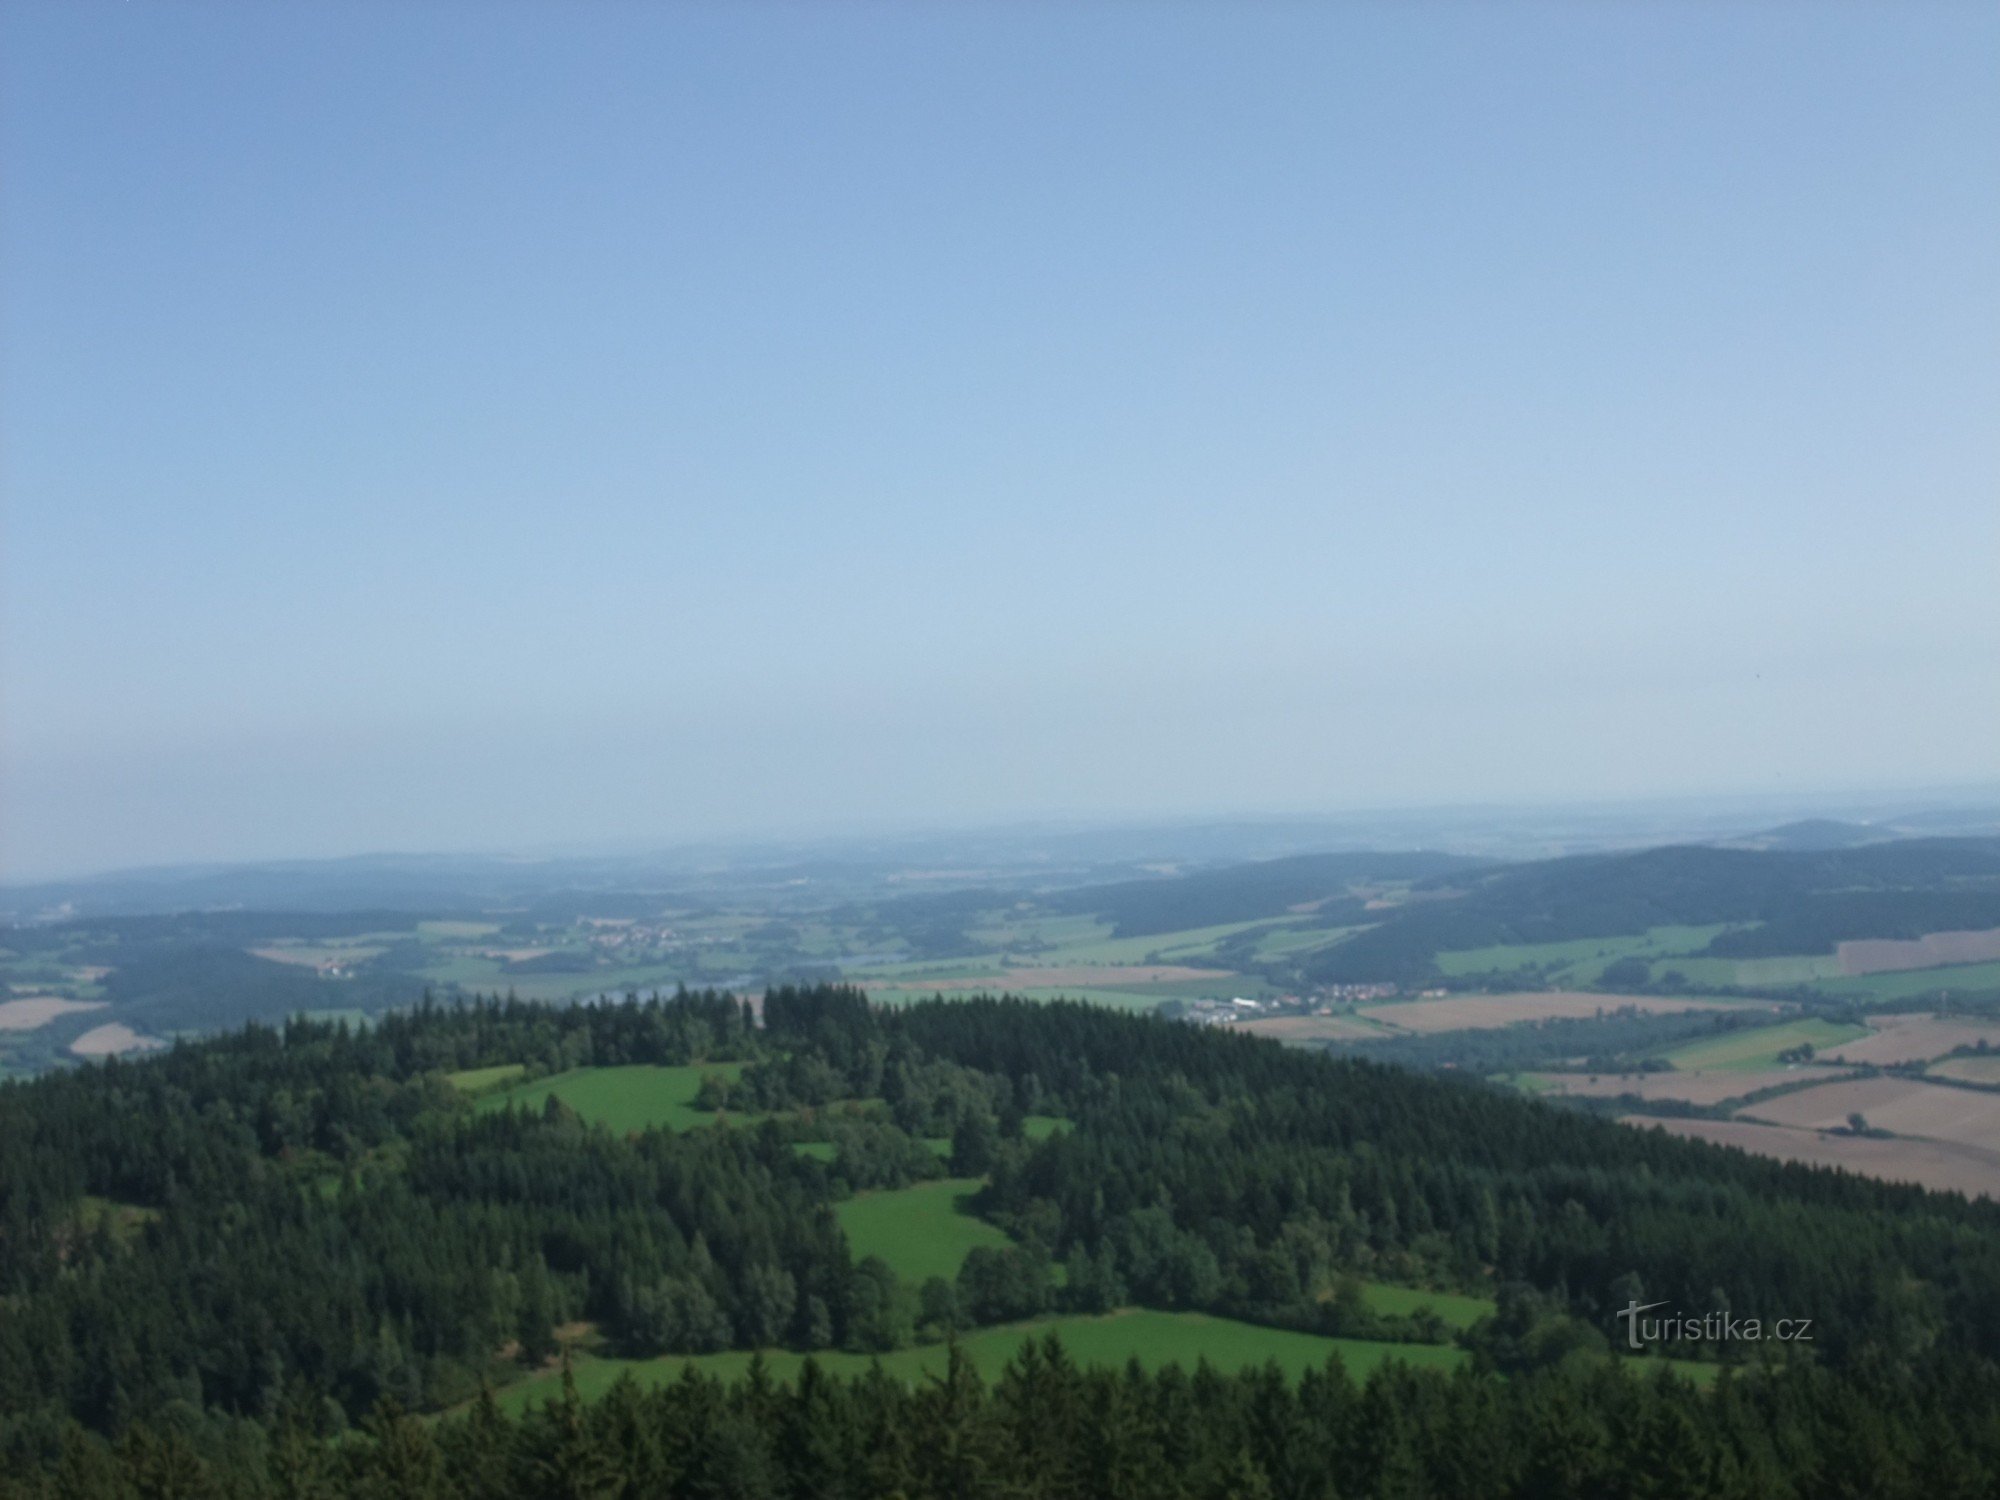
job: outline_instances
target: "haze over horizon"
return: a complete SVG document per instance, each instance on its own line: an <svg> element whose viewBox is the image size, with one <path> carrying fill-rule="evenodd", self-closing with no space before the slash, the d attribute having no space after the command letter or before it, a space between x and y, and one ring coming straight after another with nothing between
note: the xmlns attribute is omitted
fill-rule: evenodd
<svg viewBox="0 0 2000 1500"><path fill-rule="evenodd" d="M0 38L0 880L168 862L1087 818L1987 785L1995 782L2000 349L2000 15L1973 7L1221 10L854 6L835 9L150 6L14 6Z"/></svg>

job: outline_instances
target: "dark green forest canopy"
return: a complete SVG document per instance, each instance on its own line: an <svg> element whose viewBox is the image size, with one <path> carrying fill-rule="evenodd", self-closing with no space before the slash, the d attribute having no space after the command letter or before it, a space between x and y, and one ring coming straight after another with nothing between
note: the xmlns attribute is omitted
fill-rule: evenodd
<svg viewBox="0 0 2000 1500"><path fill-rule="evenodd" d="M420 1441L395 1413L450 1408L552 1356L564 1325L587 1324L627 1354L765 1347L875 1351L985 1323L1130 1305L1198 1310L1308 1331L1350 1333L1340 1279L1358 1274L1499 1296L1502 1316L1467 1337L1484 1375L1398 1374L1444 1444L1479 1441L1495 1410L1540 1391L1544 1422L1592 1431L1590 1463L1635 1462L1613 1412L1646 1409L1721 1465L1775 1462L1731 1425L1775 1402L1814 1435L1867 1411L1889 1474L1915 1484L1923 1451L1992 1479L2000 1325L2000 1208L1644 1134L1475 1084L1286 1050L1258 1039L1080 1007L985 999L876 1011L853 989L774 990L761 1012L726 994L563 1010L501 1002L421 1007L362 1031L301 1021L0 1087L0 1455L10 1473L133 1463L184 1446L187 1463L266 1474L284 1439L373 1424L332 1466L455 1439L453 1423ZM1774 1373L1743 1372L1737 1396L1644 1395L1603 1368L1614 1311L1634 1299L1763 1319L1812 1317L1816 1339ZM840 1196L945 1170L918 1140L950 1141L953 1173L987 1178L976 1209L1015 1243L969 1260L957 1281L905 1287L880 1260L856 1261L831 1212ZM704 1089L735 1123L617 1137L561 1108L480 1110L445 1075L517 1062L539 1076L587 1066L727 1062ZM926 1400L866 1383L825 1389L842 1443L877 1421L928 1422ZM1181 1386L1076 1376L1058 1402L1072 1419L1129 1396L1141 1432ZM559 1428L533 1418L491 1442L530 1468L585 1432L626 1465L597 1412ZM644 1421L674 1424L770 1398L694 1385L635 1401ZM1220 1377L1207 1411L1263 1399L1339 1448L1348 1419ZM1288 1441L1214 1426L1214 1443L1268 1477ZM1003 1425L1004 1399L967 1393L955 1421ZM1510 1439L1520 1487L1554 1451L1533 1437ZM1928 1382L1949 1395L1921 1415L1879 1394ZM720 1414L676 1464L724 1462ZM1033 1468L1033 1453L993 1437L995 1474ZM513 1471L467 1493L536 1493ZM1073 1122L1038 1141L1021 1128L1036 1113ZM1756 1350L1705 1345L1671 1352L1736 1361ZM850 1123L824 1123L841 1101L870 1101ZM1390 1462L1340 1450L1339 1473ZM832 1161L794 1148L806 1138L835 1140ZM1390 1325L1361 1336L1420 1336Z"/></svg>

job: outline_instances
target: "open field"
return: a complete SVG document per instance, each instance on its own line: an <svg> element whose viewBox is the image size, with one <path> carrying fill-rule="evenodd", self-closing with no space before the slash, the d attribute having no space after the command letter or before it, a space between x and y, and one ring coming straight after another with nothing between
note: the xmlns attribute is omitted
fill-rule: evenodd
<svg viewBox="0 0 2000 1500"><path fill-rule="evenodd" d="M1337 1355L1351 1376L1359 1380L1383 1362L1397 1359L1414 1367L1448 1369L1464 1364L1467 1354L1454 1347L1335 1339L1260 1326L1198 1313L1173 1313L1135 1309L1096 1316L1058 1317L976 1331L963 1336L958 1343L987 1380L997 1378L1025 1341L1057 1333L1070 1357L1082 1366L1121 1368L1132 1358L1148 1369L1177 1363L1191 1370L1202 1359L1223 1370L1254 1368L1274 1361L1291 1379ZM574 1372L579 1393L588 1400L602 1395L626 1372L647 1386L671 1382L688 1366L720 1378L738 1378L748 1369L752 1354L734 1351L706 1356L671 1356L641 1361L586 1357L575 1361ZM827 1374L861 1374L877 1361L892 1376L909 1382L942 1374L948 1357L946 1345L936 1344L873 1356L823 1351L812 1356ZM559 1370L536 1374L497 1393L501 1409L515 1414L559 1393ZM775 1349L763 1355L771 1376L780 1381L794 1380L806 1356Z"/></svg>
<svg viewBox="0 0 2000 1500"><path fill-rule="evenodd" d="M1867 1035L1864 1027L1809 1018L1785 1022L1766 1027L1739 1029L1714 1037L1679 1044L1658 1054L1677 1070L1690 1072L1724 1069L1754 1072L1777 1068L1777 1054L1810 1044L1818 1053Z"/></svg>
<svg viewBox="0 0 2000 1500"><path fill-rule="evenodd" d="M1781 955L1742 959L1704 956L1669 957L1655 964L1652 975L1656 980L1673 971L1692 984L1711 986L1739 986L1752 989L1787 989L1837 978L1843 973L1834 954L1818 955Z"/></svg>
<svg viewBox="0 0 2000 1500"><path fill-rule="evenodd" d="M962 1210L958 1203L981 1188L980 1178L961 1178L923 1183L900 1189L864 1193L835 1205L835 1212L856 1261L871 1255L879 1256L905 1281L917 1286L933 1275L953 1280L968 1251L978 1247L1004 1248L1013 1242L1002 1231Z"/></svg>
<svg viewBox="0 0 2000 1500"><path fill-rule="evenodd" d="M525 1071L525 1065L518 1063L512 1063L459 1071L447 1075L447 1079L456 1088L465 1093L480 1093L521 1076Z"/></svg>
<svg viewBox="0 0 2000 1500"><path fill-rule="evenodd" d="M1504 945L1442 952L1435 956L1439 971L1449 976L1510 972L1531 966L1546 971L1559 981L1583 984L1595 979L1606 964L1624 958L1657 959L1698 953L1718 934L1729 929L1727 923L1708 926L1661 926L1639 934L1535 944Z"/></svg>
<svg viewBox="0 0 2000 1500"><path fill-rule="evenodd" d="M668 1067L632 1065L580 1069L488 1094L479 1101L480 1109L498 1109L516 1106L539 1110L553 1093L588 1122L603 1124L620 1135L658 1126L678 1131L703 1127L724 1117L697 1111L691 1106L704 1076L713 1073L733 1078L741 1073L741 1063L719 1063ZM731 1120L746 1121L750 1116L728 1116Z"/></svg>
<svg viewBox="0 0 2000 1500"><path fill-rule="evenodd" d="M1238 1023L1232 1028L1249 1034L1273 1038L1283 1042L1297 1044L1321 1041L1346 1041L1376 1039L1397 1034L1386 1025L1357 1015L1339 1015L1323 1016L1304 1015L1260 1018Z"/></svg>
<svg viewBox="0 0 2000 1500"><path fill-rule="evenodd" d="M1983 1039L1990 1046L2000 1046L2000 1022L1985 1022L1962 1018L1933 1016L1926 1013L1869 1016L1872 1032L1827 1053L1831 1059L1852 1063L1885 1066L1940 1058L1960 1046L1977 1046Z"/></svg>
<svg viewBox="0 0 2000 1500"><path fill-rule="evenodd" d="M386 950L381 946L332 944L328 943L288 943L246 949L253 956L276 962L315 969L335 965L345 967L377 956Z"/></svg>
<svg viewBox="0 0 2000 1500"><path fill-rule="evenodd" d="M1872 1128L1983 1150L2000 1159L2000 1095L1895 1075L1877 1075L1834 1082L1761 1102L1744 1113L1744 1118L1804 1129L1825 1130L1843 1126L1851 1114L1861 1113Z"/></svg>
<svg viewBox="0 0 2000 1500"><path fill-rule="evenodd" d="M1669 1119L1637 1115L1623 1117L1624 1123L1641 1128L1662 1128L1672 1133L1779 1159L1838 1168L1888 1181L1910 1183L1937 1190L2000 1198L2000 1154L1936 1141L1907 1138L1893 1139L1833 1135L1741 1120Z"/></svg>
<svg viewBox="0 0 2000 1500"><path fill-rule="evenodd" d="M1407 1316L1428 1307L1452 1330L1468 1329L1482 1318L1497 1312L1497 1306L1492 1300L1460 1294L1433 1292L1379 1282L1363 1283L1363 1300L1372 1312L1385 1316Z"/></svg>
<svg viewBox="0 0 2000 1500"><path fill-rule="evenodd" d="M1688 1011L1741 1009L1744 1003L1679 997L1614 995L1580 992L1532 992L1474 995L1381 1004L1361 1008L1355 1014L1404 1031L1426 1034L1467 1029L1491 1029L1526 1021L1591 1018L1599 1014L1628 1008L1643 1012L1667 1013Z"/></svg>
<svg viewBox="0 0 2000 1500"><path fill-rule="evenodd" d="M427 940L467 940L489 935L500 930L498 923L466 920L426 920L417 922L416 930L420 938Z"/></svg>
<svg viewBox="0 0 2000 1500"><path fill-rule="evenodd" d="M1254 951L1258 960L1267 961L1290 957L1331 946L1367 929L1362 926L1336 927L1301 926L1297 927L1277 926L1258 934Z"/></svg>
<svg viewBox="0 0 2000 1500"><path fill-rule="evenodd" d="M1839 943L1836 950L1844 974L1861 975L2000 961L2000 928L1975 931L1951 931L1928 934L1917 940L1870 939Z"/></svg>
<svg viewBox="0 0 2000 1500"><path fill-rule="evenodd" d="M104 1008L104 1001L75 1001L53 996L30 996L0 1002L0 1031L33 1031L65 1015L81 1013Z"/></svg>
<svg viewBox="0 0 2000 1500"><path fill-rule="evenodd" d="M73 1041L68 1050L80 1057L102 1057L160 1048L166 1044L157 1039L141 1035L123 1023L108 1023L91 1029Z"/></svg>
<svg viewBox="0 0 2000 1500"><path fill-rule="evenodd" d="M1594 1074L1539 1073L1522 1075L1514 1081L1519 1085L1537 1094L1600 1098L1635 1097L1650 1101L1681 1101L1699 1107L1709 1107L1768 1088L1848 1077L1847 1071L1809 1067L1775 1069L1746 1069L1720 1068L1709 1071L1679 1071Z"/></svg>
<svg viewBox="0 0 2000 1500"><path fill-rule="evenodd" d="M1933 1075L1961 1079L1973 1083L2000 1085L2000 1054L1948 1058L1932 1065L1927 1072Z"/></svg>
<svg viewBox="0 0 2000 1500"><path fill-rule="evenodd" d="M1921 1001L1948 995L1970 996L2000 994L2000 961L1932 969L1854 976L1820 982L1814 987L1828 994L1872 1002Z"/></svg>

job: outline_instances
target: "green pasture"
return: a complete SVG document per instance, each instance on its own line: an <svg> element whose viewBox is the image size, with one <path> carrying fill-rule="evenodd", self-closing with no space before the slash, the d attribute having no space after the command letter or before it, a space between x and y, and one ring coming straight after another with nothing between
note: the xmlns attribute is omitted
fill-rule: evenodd
<svg viewBox="0 0 2000 1500"><path fill-rule="evenodd" d="M2000 961L1842 978L1818 984L1816 988L1828 994L1872 1002L1935 998L1941 995L1968 996L2000 993Z"/></svg>
<svg viewBox="0 0 2000 1500"><path fill-rule="evenodd" d="M1335 928L1281 924L1258 934L1254 950L1257 959L1266 961L1294 956L1332 946L1369 928L1365 926L1352 926Z"/></svg>
<svg viewBox="0 0 2000 1500"><path fill-rule="evenodd" d="M524 1065L517 1062L454 1072L446 1075L448 1080L456 1089L469 1094L482 1093L521 1076L526 1071Z"/></svg>
<svg viewBox="0 0 2000 1500"><path fill-rule="evenodd" d="M1087 1367L1121 1368L1134 1359L1149 1370L1176 1363L1191 1369L1200 1360L1229 1371L1275 1364L1291 1379L1336 1357L1357 1380L1385 1362L1398 1361L1417 1367L1451 1369L1465 1362L1467 1354L1454 1347L1336 1339L1265 1327L1199 1313L1173 1313L1134 1309L1096 1316L1055 1317L976 1331L960 1338L959 1345L987 1380L997 1379L1025 1342L1056 1333L1072 1361ZM572 1367L580 1397L599 1398L626 1373L648 1387L672 1382L689 1366L708 1376L732 1380L746 1374L754 1355L745 1351L632 1360L583 1356ZM888 1374L908 1382L943 1374L948 1356L947 1345L935 1344L871 1356L824 1350L812 1356L825 1373L844 1376L861 1374L877 1361ZM560 1371L537 1373L495 1394L502 1410L515 1415L560 1393ZM762 1355L773 1380L794 1381L807 1356L774 1349Z"/></svg>
<svg viewBox="0 0 2000 1500"><path fill-rule="evenodd" d="M1533 944L1500 945L1438 953L1435 960L1440 971L1448 976L1511 972L1531 966L1546 971L1552 980L1581 986L1594 982L1605 966L1623 958L1662 959L1697 953L1731 924L1699 926L1659 926L1638 934Z"/></svg>
<svg viewBox="0 0 2000 1500"><path fill-rule="evenodd" d="M917 1184L906 1188L863 1193L835 1205L836 1217L847 1237L855 1261L874 1254L886 1262L902 1280L917 1286L932 1276L954 1279L968 1251L978 1247L1003 1248L1012 1243L1006 1233L965 1211L960 1202L978 1191L983 1183L978 1178L955 1178Z"/></svg>
<svg viewBox="0 0 2000 1500"><path fill-rule="evenodd" d="M742 1064L733 1061L681 1066L622 1065L579 1069L487 1094L478 1102L480 1110L523 1107L539 1111L553 1094L588 1122L603 1124L619 1135L656 1127L682 1131L714 1124L718 1116L697 1111L691 1106L704 1076L716 1073L733 1079L741 1074ZM757 1116L730 1115L734 1123L749 1123Z"/></svg>
<svg viewBox="0 0 2000 1500"><path fill-rule="evenodd" d="M1868 1034L1868 1027L1812 1019L1802 1019L1768 1026L1738 1030L1686 1043L1655 1053L1682 1071L1711 1070L1750 1071L1779 1066L1777 1054L1808 1043L1820 1052Z"/></svg>
<svg viewBox="0 0 2000 1500"><path fill-rule="evenodd" d="M374 1020L369 1012L356 1007L337 1007L305 1010L298 1013L300 1019L327 1024L344 1023L355 1029L371 1026Z"/></svg>
<svg viewBox="0 0 2000 1500"><path fill-rule="evenodd" d="M1125 938L1112 938L1108 924L1098 923L1102 936L1071 943L1034 956L1036 964L1105 964L1124 965L1151 962L1194 964L1223 940L1254 929L1285 925L1267 918Z"/></svg>
<svg viewBox="0 0 2000 1500"><path fill-rule="evenodd" d="M1452 1330L1468 1329L1482 1318L1495 1313L1498 1307L1492 1300L1461 1294L1434 1292L1377 1282L1364 1282L1363 1299L1370 1310L1381 1316L1406 1317L1428 1307Z"/></svg>

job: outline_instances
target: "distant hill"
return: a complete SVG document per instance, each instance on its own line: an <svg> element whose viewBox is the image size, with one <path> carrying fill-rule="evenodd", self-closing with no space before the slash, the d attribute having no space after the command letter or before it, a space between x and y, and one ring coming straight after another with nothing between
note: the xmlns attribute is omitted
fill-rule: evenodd
<svg viewBox="0 0 2000 1500"><path fill-rule="evenodd" d="M1306 855L1231 866L1184 875L1087 887L1047 898L1044 903L1059 911L1098 915L1111 922L1116 936L1141 936L1283 915L1308 904L1321 903L1317 912L1331 924L1362 919L1365 901L1351 894L1352 887L1433 880L1492 867L1489 860L1427 851L1406 852L1354 852Z"/></svg>
<svg viewBox="0 0 2000 1500"><path fill-rule="evenodd" d="M1737 839L1719 841L1725 847L1781 851L1810 852L1853 848L1894 839L1899 836L1894 830L1831 819L1814 818L1794 822Z"/></svg>
<svg viewBox="0 0 2000 1500"><path fill-rule="evenodd" d="M1993 838L1910 838L1835 850L1750 850L1673 845L1629 854L1585 854L1429 880L1419 890L1435 898L1390 911L1374 928L1311 957L1303 977L1318 982L1406 982L1436 976L1435 954L1467 948L1616 936L1663 926L1743 925L1709 944L1716 957L1825 952L1849 938L1911 938L1928 932L2000 926L2000 841Z"/></svg>

